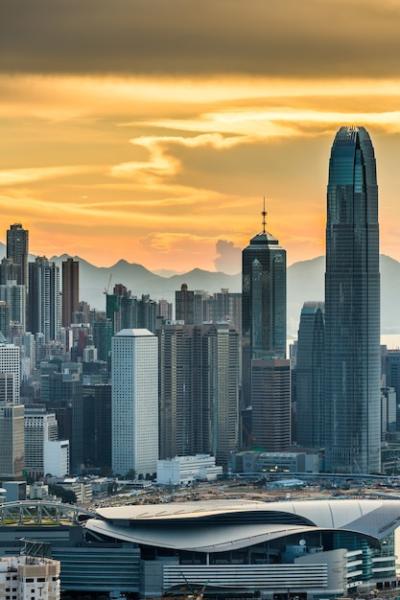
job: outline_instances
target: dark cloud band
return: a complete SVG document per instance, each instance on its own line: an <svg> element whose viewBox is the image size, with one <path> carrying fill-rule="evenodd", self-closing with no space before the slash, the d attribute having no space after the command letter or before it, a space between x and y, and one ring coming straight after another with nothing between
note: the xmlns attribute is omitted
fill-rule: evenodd
<svg viewBox="0 0 400 600"><path fill-rule="evenodd" d="M181 76L236 74L271 76L328 77L336 76L391 77L400 75L399 7L388 0L377 3L372 0L263 0L153 0L0 0L0 73L97 73Z"/></svg>

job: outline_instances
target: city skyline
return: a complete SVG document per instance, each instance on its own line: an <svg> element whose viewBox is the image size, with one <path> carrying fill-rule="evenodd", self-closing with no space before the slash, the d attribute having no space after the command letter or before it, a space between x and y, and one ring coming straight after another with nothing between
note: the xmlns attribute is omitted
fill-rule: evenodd
<svg viewBox="0 0 400 600"><path fill-rule="evenodd" d="M79 5L79 19L74 19L75 6L61 1L57 14L42 0L43 18L24 0L20 1L24 17L18 20L11 1L5 0L7 17L0 26L3 52L0 58L0 118L3 134L0 143L0 228L15 220L22 222L32 235L31 252L54 256L59 248L100 265L109 265L121 258L155 269L189 270L194 267L213 269L229 260L246 241L259 227L259 208L263 194L267 196L270 226L288 251L288 264L323 254L324 243L325 203L324 191L330 142L340 124L365 125L372 134L380 163L382 252L400 259L400 245L395 234L398 218L395 156L400 149L399 71L396 59L398 6L388 0L377 5L369 0L346 2L344 11L336 10L337 2L311 0L300 10L292 1L264 3L256 1L244 12L238 3L207 4L201 19L194 19L192 3L173 2L150 13L144 4L134 11L126 10L126 0L116 0L121 10L111 11L103 0L93 22L89 2ZM218 261L216 244L223 239L230 243L220 245L222 256ZM291 23L293 13L298 15L296 29ZM370 31L375 43L365 43ZM361 23L356 34L351 22ZM29 33L33 22L38 36ZM336 28L328 26L335 18Z"/></svg>

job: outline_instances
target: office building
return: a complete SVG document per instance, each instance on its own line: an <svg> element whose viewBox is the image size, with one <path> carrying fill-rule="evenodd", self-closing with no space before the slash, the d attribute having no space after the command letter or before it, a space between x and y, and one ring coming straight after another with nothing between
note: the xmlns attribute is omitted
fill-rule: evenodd
<svg viewBox="0 0 400 600"><path fill-rule="evenodd" d="M15 273L17 276L17 284L26 286L24 287L27 292L29 288L28 271L29 239L29 232L23 228L21 224L12 224L7 232L6 258L12 261L17 267Z"/></svg>
<svg viewBox="0 0 400 600"><path fill-rule="evenodd" d="M69 446L70 448L69 440L53 440L45 439L44 442L43 463L45 475L53 475L51 476L62 478L70 474L70 453Z"/></svg>
<svg viewBox="0 0 400 600"><path fill-rule="evenodd" d="M44 451L45 443L49 441L56 441L58 438L58 424L54 413L47 413L44 406L25 406L24 428L25 438L25 470L33 476L42 476L46 474L44 466Z"/></svg>
<svg viewBox="0 0 400 600"><path fill-rule="evenodd" d="M20 266L14 262L11 258L4 257L0 263L0 284L2 285L7 284L8 281L20 281Z"/></svg>
<svg viewBox="0 0 400 600"><path fill-rule="evenodd" d="M325 367L326 435L326 462L328 471L348 473L376 473L380 471L381 426L380 371L380 284L379 259L378 192L374 151L369 135L364 128L342 127L336 135L331 151L327 200L325 303L325 336L326 348Z"/></svg>
<svg viewBox="0 0 400 600"><path fill-rule="evenodd" d="M315 473L319 473L321 466L321 458L318 453L310 451L303 451L294 447L284 452L266 452L259 450L242 451L234 454L232 458L231 464L233 472L248 475L261 474L267 477L270 474L276 475L280 473L284 474Z"/></svg>
<svg viewBox="0 0 400 600"><path fill-rule="evenodd" d="M263 230L251 239L249 245L242 251L242 379L243 401L244 406L249 406L251 398L251 361L255 359L286 358L286 252L279 244L278 240L265 230L265 209L263 213Z"/></svg>
<svg viewBox="0 0 400 600"><path fill-rule="evenodd" d="M60 562L48 558L34 557L22 555L21 556L0 558L0 598L4 598L4 600L60 600Z"/></svg>
<svg viewBox="0 0 400 600"><path fill-rule="evenodd" d="M29 331L34 334L41 333L44 335L45 344L53 340L57 340L60 334L61 324L61 306L60 279L59 268L55 263L48 261L46 257L37 257L34 263L29 263L29 281L28 314L28 323Z"/></svg>
<svg viewBox="0 0 400 600"><path fill-rule="evenodd" d="M291 443L291 405L290 360L274 359L267 360L253 359L251 367L251 405L252 409L251 420L251 446L271 452L275 452L287 450Z"/></svg>
<svg viewBox="0 0 400 600"><path fill-rule="evenodd" d="M394 388L386 387L381 388L381 426L382 440L386 440L385 439L387 433L392 433L396 431L397 417L397 397Z"/></svg>
<svg viewBox="0 0 400 600"><path fill-rule="evenodd" d="M168 321L172 320L173 316L173 304L164 299L160 299L158 302L157 311L157 318L162 319L160 320Z"/></svg>
<svg viewBox="0 0 400 600"><path fill-rule="evenodd" d="M20 325L24 333L26 326L26 291L25 286L17 284L17 281L8 280L5 284L0 284L0 301L6 302L8 309L8 313L9 321L13 322L14 325Z"/></svg>
<svg viewBox="0 0 400 600"><path fill-rule="evenodd" d="M0 481L5 479L8 480L19 479L22 477L22 473L24 466L24 405L5 403L0 403Z"/></svg>
<svg viewBox="0 0 400 600"><path fill-rule="evenodd" d="M79 261L70 257L62 262L62 327L69 327L74 321L74 314L79 310Z"/></svg>
<svg viewBox="0 0 400 600"><path fill-rule="evenodd" d="M150 331L143 329L126 329L121 331L112 339L112 469L115 474L124 475L133 470L137 476L147 476L155 473L158 457L158 346L157 339Z"/></svg>
<svg viewBox="0 0 400 600"><path fill-rule="evenodd" d="M112 417L111 402L111 384L82 385L81 408L81 431L83 440L82 447L83 453L82 462L83 466L86 471L96 471L105 474L111 473L111 421Z"/></svg>
<svg viewBox="0 0 400 600"><path fill-rule="evenodd" d="M296 379L296 442L303 447L318 448L323 446L325 441L325 405L324 372L325 339L324 330L324 304L320 302L305 302L301 312L296 353L295 375Z"/></svg>

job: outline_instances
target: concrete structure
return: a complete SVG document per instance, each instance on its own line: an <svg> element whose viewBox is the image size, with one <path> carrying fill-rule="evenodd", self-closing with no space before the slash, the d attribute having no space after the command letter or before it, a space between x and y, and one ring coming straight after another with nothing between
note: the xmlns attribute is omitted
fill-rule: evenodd
<svg viewBox="0 0 400 600"><path fill-rule="evenodd" d="M158 459L158 345L157 338L149 331L145 329L123 329L112 339L112 469L115 474L125 475L130 471L134 471L136 475L147 476L155 473Z"/></svg>
<svg viewBox="0 0 400 600"><path fill-rule="evenodd" d="M215 481L217 477L223 473L223 468L215 465L215 457L205 454L200 454L193 456L180 456L170 459L157 461L157 483L164 485L182 485L190 483L194 481Z"/></svg>
<svg viewBox="0 0 400 600"><path fill-rule="evenodd" d="M390 587L396 584L394 545L394 531L400 522L400 502L387 500L328 500L285 502L254 502L243 500L220 500L140 506L135 505L97 509L97 518L87 520L86 530L105 539L139 545L141 555L141 571L140 592L143 597L157 597L170 594L188 584L197 588L208 586L221 595L240 592L243 596L259 592L266 599L296 595L312 600L320 598L330 599L380 587Z"/></svg>
<svg viewBox="0 0 400 600"><path fill-rule="evenodd" d="M380 287L379 254L378 191L374 149L367 131L361 127L341 127L337 133L331 150L327 198L325 305L325 329L326 351L325 361L326 449L326 467L329 472L356 473L378 473L380 468L381 433L380 416L381 409L380 394Z"/></svg>
<svg viewBox="0 0 400 600"><path fill-rule="evenodd" d="M17 479L21 478L24 465L24 406L16 404L0 403L0 480Z"/></svg>
<svg viewBox="0 0 400 600"><path fill-rule="evenodd" d="M73 323L74 313L78 311L79 307L79 261L70 257L62 262L62 327L69 327Z"/></svg>
<svg viewBox="0 0 400 600"><path fill-rule="evenodd" d="M249 245L242 251L242 385L244 406L249 406L251 402L251 360L256 359L279 358L285 359L286 355L286 252L279 244L278 240L265 230L265 211L263 210L263 231L252 238Z"/></svg>
<svg viewBox="0 0 400 600"><path fill-rule="evenodd" d="M58 424L54 413L47 413L45 407L25 406L24 428L25 432L25 470L33 475L43 475L50 471L44 471L44 449L46 442L58 440Z"/></svg>
<svg viewBox="0 0 400 600"><path fill-rule="evenodd" d="M281 359L269 360L253 359L251 365L251 447L259 448L270 452L287 450L291 443L291 404L290 361Z"/></svg>
<svg viewBox="0 0 400 600"><path fill-rule="evenodd" d="M0 558L0 598L7 600L60 600L60 562L46 558L39 558L27 556L19 556L17 557L10 557Z"/></svg>
<svg viewBox="0 0 400 600"><path fill-rule="evenodd" d="M45 439L44 442L43 465L45 475L50 474L55 477L64 477L70 473L70 444L69 440L56 440L56 441Z"/></svg>

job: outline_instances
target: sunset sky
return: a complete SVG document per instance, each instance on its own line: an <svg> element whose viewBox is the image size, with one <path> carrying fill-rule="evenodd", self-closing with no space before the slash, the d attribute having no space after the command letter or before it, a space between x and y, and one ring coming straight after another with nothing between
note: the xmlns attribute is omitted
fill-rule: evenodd
<svg viewBox="0 0 400 600"><path fill-rule="evenodd" d="M121 258L155 269L187 270L193 267L237 271L238 249L260 228L262 195L267 195L268 228L288 250L289 263L323 254L328 159L334 132L340 124L361 124L369 129L376 151L380 192L381 251L400 260L400 0L386 0L130 0L0 0L0 240L10 222L21 222L31 231L31 252L51 255L65 252L107 266Z"/></svg>

